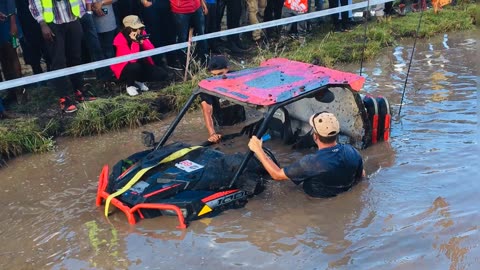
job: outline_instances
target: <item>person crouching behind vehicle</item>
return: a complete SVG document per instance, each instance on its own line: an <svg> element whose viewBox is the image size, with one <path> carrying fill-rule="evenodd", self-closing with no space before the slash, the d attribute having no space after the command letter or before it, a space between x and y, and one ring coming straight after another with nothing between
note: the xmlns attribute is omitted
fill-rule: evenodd
<svg viewBox="0 0 480 270"><path fill-rule="evenodd" d="M131 96L135 96L139 94L138 90L144 91L148 91L149 89L145 84L146 81L159 81L167 78L167 73L162 69L154 65L154 60L150 57L134 60L117 64L110 66L116 77L116 78L127 83L126 91ZM137 16L133 15L128 15L123 20L124 29L114 38L113 44L116 50L116 56L122 56L142 51L154 49L153 45L150 41L146 32L144 29L145 27Z"/></svg>
<svg viewBox="0 0 480 270"><path fill-rule="evenodd" d="M340 131L340 126L338 121L332 113L323 112L315 114L310 117L309 122L313 130L313 138L318 147L317 153L307 155L290 165L284 168L280 168L267 156L262 148L262 141L255 136L251 138L248 145L250 150L254 152L267 171L274 180L286 180L290 179L297 185L303 182L303 189L305 193L313 197L333 197L340 193L348 190L357 183L365 176L362 158L358 151L350 145L337 144L337 137Z"/></svg>
<svg viewBox="0 0 480 270"><path fill-rule="evenodd" d="M207 94L200 94L202 111L204 118L205 124L209 134L208 141L215 143L218 143L221 139L221 134L216 132L213 117L214 107L218 110L219 104L218 98ZM227 58L224 56L219 55L217 56L213 56L210 61L207 68L211 75L215 76L224 75L229 72L229 64Z"/></svg>

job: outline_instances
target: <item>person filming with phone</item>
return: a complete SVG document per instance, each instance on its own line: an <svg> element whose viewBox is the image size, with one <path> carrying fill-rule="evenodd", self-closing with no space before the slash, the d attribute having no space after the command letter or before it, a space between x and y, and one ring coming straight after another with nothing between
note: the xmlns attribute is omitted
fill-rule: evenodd
<svg viewBox="0 0 480 270"><path fill-rule="evenodd" d="M127 83L126 91L131 96L135 96L139 94L139 91L147 91L150 89L144 83L148 81L160 81L167 78L167 72L161 68L154 65L154 60L150 57L144 58L112 65L111 68L114 73L116 78ZM113 42L113 44L116 50L116 56L123 56L142 51L154 49L153 45L148 38L149 36L144 29L144 25L136 15L128 15L123 20L123 30L117 34Z"/></svg>

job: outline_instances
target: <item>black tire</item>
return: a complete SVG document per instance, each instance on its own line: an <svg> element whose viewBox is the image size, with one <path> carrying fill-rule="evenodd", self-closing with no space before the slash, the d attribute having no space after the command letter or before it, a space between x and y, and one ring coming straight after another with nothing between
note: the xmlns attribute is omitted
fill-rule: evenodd
<svg viewBox="0 0 480 270"><path fill-rule="evenodd" d="M378 104L376 99L370 96L364 96L363 101L364 105L367 112L368 120L370 124L372 137L370 142L368 143L370 144L374 144L377 142L378 134Z"/></svg>
<svg viewBox="0 0 480 270"><path fill-rule="evenodd" d="M388 101L385 97L380 96L376 98L376 99L378 106L378 124L377 141L383 141L388 140L390 132L391 116L390 109L390 105Z"/></svg>

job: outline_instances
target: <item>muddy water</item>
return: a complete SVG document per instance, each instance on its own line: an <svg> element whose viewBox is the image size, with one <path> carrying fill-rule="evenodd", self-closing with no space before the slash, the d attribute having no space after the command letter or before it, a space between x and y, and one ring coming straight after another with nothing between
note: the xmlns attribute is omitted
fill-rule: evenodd
<svg viewBox="0 0 480 270"><path fill-rule="evenodd" d="M477 269L480 264L479 191L478 68L480 31L476 30L442 36L418 43L411 71L401 116L394 118L391 143L378 144L362 152L369 178L350 191L332 199L309 199L292 183L270 183L266 192L253 199L242 209L230 210L216 217L193 222L187 230L175 230L176 219L168 217L145 220L131 227L122 215L116 213L106 220L94 205L97 177L104 162L111 165L117 160L143 148L138 140L141 129L94 137L59 141L57 152L22 157L9 162L7 167L0 170L0 269ZM365 64L366 92L388 97L397 116L412 43L406 42L401 46L387 50L374 61ZM202 142L205 134L199 113L190 114L175 139ZM283 164L288 164L303 154L275 147L277 156ZM246 141L220 146L226 151L242 151ZM168 120L145 127L161 135ZM358 65L344 67L347 71L358 72Z"/></svg>

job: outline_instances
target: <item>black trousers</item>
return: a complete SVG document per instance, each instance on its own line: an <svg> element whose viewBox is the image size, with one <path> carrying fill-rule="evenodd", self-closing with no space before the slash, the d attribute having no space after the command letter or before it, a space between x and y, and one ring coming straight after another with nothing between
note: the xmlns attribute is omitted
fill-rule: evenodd
<svg viewBox="0 0 480 270"><path fill-rule="evenodd" d="M264 12L264 22L268 21L280 19L282 16L282 9L284 4L284 0L267 0L267 5Z"/></svg>
<svg viewBox="0 0 480 270"><path fill-rule="evenodd" d="M217 0L217 29L221 29L221 24L226 7L227 10L227 29L231 29L236 28L240 26L240 20L242 12L242 0ZM239 34L229 35L227 38L232 41L239 41Z"/></svg>
<svg viewBox="0 0 480 270"><path fill-rule="evenodd" d="M113 7L118 27L119 26L123 26L123 18L129 15L135 15L140 16L141 14L141 10L143 6L139 0L118 0L117 2L113 3ZM160 0L156 0L155 2L159 1Z"/></svg>
<svg viewBox="0 0 480 270"><path fill-rule="evenodd" d="M176 29L174 23L174 18L170 8L170 4L168 0L157 0L153 1L153 5L148 8L144 8L142 12L143 21L146 26L146 31L151 35L150 40L156 48L169 45L176 43ZM164 53L168 65L174 65L176 61L177 51ZM162 66L163 60L163 54L152 56L156 65Z"/></svg>
<svg viewBox="0 0 480 270"><path fill-rule="evenodd" d="M167 73L164 69L157 66L152 65L148 64L145 60L140 60L134 63L128 63L122 71L120 78L121 81L125 81L127 84L127 86L135 86L134 82L136 81L140 82L155 81L163 81L168 77Z"/></svg>
<svg viewBox="0 0 480 270"><path fill-rule="evenodd" d="M219 31L217 19L218 14L217 13L217 3L209 4L207 2L208 13L205 17L205 33L211 33ZM210 39L206 42L208 42L208 47L211 49L216 49L217 39Z"/></svg>
<svg viewBox="0 0 480 270"><path fill-rule="evenodd" d="M267 4L264 13L264 22L280 19L282 16L282 9L284 4L284 0L267 0ZM271 35L276 28L277 31L281 28L277 26L278 27L272 27L267 29L267 35Z"/></svg>
<svg viewBox="0 0 480 270"><path fill-rule="evenodd" d="M24 55L25 62L32 67L34 74L37 74L43 72L40 65L42 56L46 62L48 69L50 66L51 59L50 61L44 39L42 36L41 29L37 21L35 20L30 12L28 5L29 5L28 0L16 0L17 16L23 30L23 37L20 41Z"/></svg>
<svg viewBox="0 0 480 270"><path fill-rule="evenodd" d="M391 1L393 2L386 2L385 5L384 11L386 15L392 15L394 14L393 3L395 2ZM400 4L405 4L405 0L400 0L399 3Z"/></svg>
<svg viewBox="0 0 480 270"><path fill-rule="evenodd" d="M346 27L348 23L349 18L348 17L348 11L346 11L341 13L341 18L342 16L341 22L341 26ZM339 22L340 22L338 18L338 13L331 15L332 22L335 26L339 26ZM339 7L338 2L338 0L329 0L329 8L332 8ZM340 6L344 6L348 5L348 0L340 0Z"/></svg>
<svg viewBox="0 0 480 270"><path fill-rule="evenodd" d="M51 65L51 70L56 70L72 66L78 65L82 63L81 52L83 31L80 21L78 20L69 23L59 24L50 23L48 25L54 34L54 42L45 42L52 62ZM83 86L83 78L82 73L78 73L70 75L70 81L74 89L68 89L69 82L65 76L52 81L53 85L60 96L68 96L72 91L67 90L81 90Z"/></svg>

